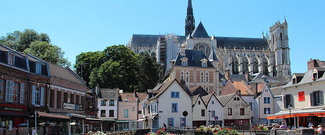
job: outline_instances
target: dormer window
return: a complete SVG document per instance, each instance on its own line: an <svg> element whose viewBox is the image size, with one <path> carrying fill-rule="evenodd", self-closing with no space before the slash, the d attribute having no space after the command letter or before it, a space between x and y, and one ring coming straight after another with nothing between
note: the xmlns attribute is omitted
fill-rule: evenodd
<svg viewBox="0 0 325 135"><path fill-rule="evenodd" d="M15 61L14 62L15 58L15 55L13 53L9 53L8 56L8 64L10 65L14 65Z"/></svg>
<svg viewBox="0 0 325 135"><path fill-rule="evenodd" d="M202 59L201 62L201 66L205 68L207 67L207 59Z"/></svg>
<svg viewBox="0 0 325 135"><path fill-rule="evenodd" d="M36 62L36 72L37 74L41 74L42 70L42 65L43 64Z"/></svg>
<svg viewBox="0 0 325 135"><path fill-rule="evenodd" d="M182 65L183 66L188 66L188 59L185 57L181 59Z"/></svg>
<svg viewBox="0 0 325 135"><path fill-rule="evenodd" d="M292 80L292 84L296 84L297 82L296 83L296 78L293 78Z"/></svg>

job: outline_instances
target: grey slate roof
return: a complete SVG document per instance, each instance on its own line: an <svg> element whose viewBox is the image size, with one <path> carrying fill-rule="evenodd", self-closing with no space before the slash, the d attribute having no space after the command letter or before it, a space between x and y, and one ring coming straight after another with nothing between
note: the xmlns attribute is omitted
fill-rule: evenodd
<svg viewBox="0 0 325 135"><path fill-rule="evenodd" d="M49 63L50 73L51 76L53 76L63 79L73 82L80 84L85 85L85 81L84 81L73 71L68 67L64 68L60 66L58 66L54 64Z"/></svg>
<svg viewBox="0 0 325 135"><path fill-rule="evenodd" d="M201 21L199 24L194 30L191 36L193 37L202 38L210 38Z"/></svg>
<svg viewBox="0 0 325 135"><path fill-rule="evenodd" d="M251 49L259 50L264 49L269 49L269 48L268 44L267 39L259 38L249 38L231 37L215 37L216 40L217 38L217 47L220 48L233 48L244 49L242 48Z"/></svg>
<svg viewBox="0 0 325 135"><path fill-rule="evenodd" d="M209 57L209 60L212 61L219 61L214 50L212 50L212 52Z"/></svg>
<svg viewBox="0 0 325 135"><path fill-rule="evenodd" d="M162 37L166 35L152 35L146 34L148 35L144 34L133 34L128 44L128 48L129 46L130 48L129 44L130 45L133 47L156 47L157 43L157 42L161 36ZM186 39L185 36L178 36L179 43L183 43Z"/></svg>
<svg viewBox="0 0 325 135"><path fill-rule="evenodd" d="M266 78L269 83L281 83L281 82L277 80L273 77L271 77L267 75L266 75L263 73L259 73L253 78L252 82L264 82L263 76Z"/></svg>
<svg viewBox="0 0 325 135"><path fill-rule="evenodd" d="M190 91L192 94L193 95L199 95L204 96L210 94L208 92L204 90L201 86L195 86L197 87L192 87L190 90Z"/></svg>
<svg viewBox="0 0 325 135"><path fill-rule="evenodd" d="M181 58L186 57L188 58L188 66L197 67L202 67L201 62L201 60L205 58L205 59L209 60L208 59L202 51L192 50L185 50L185 56L181 56L180 53L176 56L176 60L175 65L178 66L182 66ZM210 61L207 61L207 67L209 68L213 68L213 66Z"/></svg>
<svg viewBox="0 0 325 135"><path fill-rule="evenodd" d="M100 88L100 93L99 97L101 98L116 99L118 98L118 89L108 89Z"/></svg>
<svg viewBox="0 0 325 135"><path fill-rule="evenodd" d="M231 98L232 100L232 97L236 95L236 93L234 93L230 94L221 96L217 96L217 98L224 107L228 102Z"/></svg>

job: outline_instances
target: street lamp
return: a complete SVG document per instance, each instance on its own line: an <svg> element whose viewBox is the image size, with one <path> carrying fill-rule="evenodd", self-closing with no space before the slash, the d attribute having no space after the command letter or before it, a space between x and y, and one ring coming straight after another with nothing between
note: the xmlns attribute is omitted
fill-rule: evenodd
<svg viewBox="0 0 325 135"><path fill-rule="evenodd" d="M210 120L211 110L209 110L208 113L209 113L208 118L208 124L209 126Z"/></svg>
<svg viewBox="0 0 325 135"><path fill-rule="evenodd" d="M289 115L290 116L289 118L290 130L292 128L291 115L292 106L291 103L288 105Z"/></svg>

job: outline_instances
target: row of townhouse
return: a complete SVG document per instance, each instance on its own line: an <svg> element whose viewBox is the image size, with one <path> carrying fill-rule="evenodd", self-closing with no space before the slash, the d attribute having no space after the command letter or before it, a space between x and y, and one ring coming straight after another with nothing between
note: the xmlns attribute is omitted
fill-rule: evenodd
<svg viewBox="0 0 325 135"><path fill-rule="evenodd" d="M232 127L236 128L249 129L250 125L250 116L251 112L250 107L243 99L238 93L234 93L222 96L218 96L214 92L210 93L206 92L202 87L198 87L195 89L190 90L185 86L184 82L180 83L174 78L167 78L163 83L158 85L153 89L148 91L148 95L145 99L141 101L142 105L142 115L140 119L144 121L143 123L145 128L151 128L152 130L156 130L160 128L165 124L169 127L187 127L194 128L198 127L202 125L220 125L224 127ZM234 125L239 125L237 127Z"/></svg>
<svg viewBox="0 0 325 135"><path fill-rule="evenodd" d="M65 68L49 63L30 55L26 55L15 51L5 46L0 45L0 125L3 129L9 132L16 128L24 126L29 129L41 126L47 126L51 125L51 129L47 128L46 129L38 132L52 132L49 134L72 133L83 133L90 129L86 129L87 122L86 118L97 117L94 115L95 108L89 108L89 103L91 103L95 97L88 89L84 81L74 72L70 68Z"/></svg>
<svg viewBox="0 0 325 135"><path fill-rule="evenodd" d="M113 131L134 130L139 128L143 128L141 122L137 121L141 118L140 107L143 105L140 101L144 99L147 95L147 93L145 92L123 92L123 90L117 89L112 89L102 88L96 87L95 90L97 96L98 118L102 120L101 128L97 130L108 132Z"/></svg>
<svg viewBox="0 0 325 135"><path fill-rule="evenodd" d="M325 61L321 61L317 59L311 59L308 63L308 71L304 73L297 73L293 74L291 81L283 87L277 89L281 89L281 98L283 102L280 105L281 110L267 116L267 119L272 120L281 120L286 121L286 124L290 126L301 127L307 127L311 125L317 128L317 125L321 125L325 126L325 108L324 104L325 78ZM276 104L276 101L273 103Z"/></svg>

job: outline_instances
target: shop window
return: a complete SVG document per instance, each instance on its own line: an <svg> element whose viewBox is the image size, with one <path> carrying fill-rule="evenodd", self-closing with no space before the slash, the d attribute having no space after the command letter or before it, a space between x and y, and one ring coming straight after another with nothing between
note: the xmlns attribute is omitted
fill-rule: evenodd
<svg viewBox="0 0 325 135"><path fill-rule="evenodd" d="M181 127L185 127L186 125L186 118L180 118L180 125Z"/></svg>
<svg viewBox="0 0 325 135"><path fill-rule="evenodd" d="M174 127L174 118L168 118L168 127Z"/></svg>

